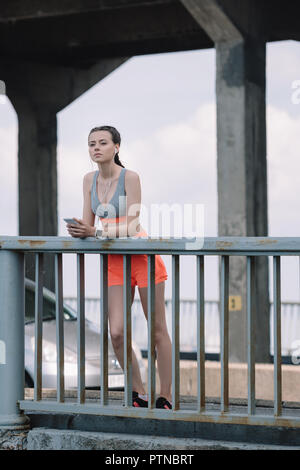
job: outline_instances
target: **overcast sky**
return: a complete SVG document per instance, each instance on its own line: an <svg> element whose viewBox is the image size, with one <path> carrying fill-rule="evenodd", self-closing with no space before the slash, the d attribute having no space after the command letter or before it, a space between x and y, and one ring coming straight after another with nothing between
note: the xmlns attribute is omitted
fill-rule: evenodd
<svg viewBox="0 0 300 470"><path fill-rule="evenodd" d="M188 52L162 54L134 57L120 67L58 114L58 201L59 235L68 236L62 217L82 216L82 179L84 174L97 168L89 159L87 147L87 137L91 127L107 124L117 127L122 137L120 158L126 168L139 172L142 185L142 204L149 209L151 203L163 204L203 203L205 208L205 236L217 236L216 130L215 121L215 54L214 49ZM300 104L293 86L296 80L300 80L300 44L292 41L267 44L267 136L269 236L300 236L299 204L300 170L299 156L300 142ZM0 202L1 207L0 234L5 235L18 235L17 195L17 116L9 101L4 104L0 104L0 141L1 149ZM286 300L299 300L299 261L296 257L288 259L282 259L282 298ZM196 267L194 257L181 257L181 298L196 298ZM206 257L206 295L208 299L216 299L218 295L217 257ZM86 295L99 295L98 257L90 254L87 258ZM64 285L65 295L74 295L76 291L76 270L73 255L64 255ZM166 285L166 297L171 297L171 257L163 256L169 275ZM148 230L146 212L142 210L141 219L142 225ZM191 267L195 272L191 277Z"/></svg>

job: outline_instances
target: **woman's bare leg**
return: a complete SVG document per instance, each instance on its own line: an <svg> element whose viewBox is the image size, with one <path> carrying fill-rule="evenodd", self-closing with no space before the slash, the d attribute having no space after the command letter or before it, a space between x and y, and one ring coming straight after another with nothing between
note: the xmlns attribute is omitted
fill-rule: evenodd
<svg viewBox="0 0 300 470"><path fill-rule="evenodd" d="M123 307L123 285L108 286L108 313L110 329L110 333L113 347L118 360L123 370L124 370L124 330ZM134 352L132 349L132 386L133 390L141 394L145 394L145 390L141 378L138 362ZM133 303L134 297L135 287L132 287L131 293L132 301Z"/></svg>
<svg viewBox="0 0 300 470"><path fill-rule="evenodd" d="M155 285L155 340L157 355L157 360L158 372L160 380L160 395L164 397L171 402L172 400L171 392L172 378L172 347L170 338L168 333L165 314L165 283L164 281ZM146 318L148 318L147 311L147 287L139 288L139 290L141 301Z"/></svg>

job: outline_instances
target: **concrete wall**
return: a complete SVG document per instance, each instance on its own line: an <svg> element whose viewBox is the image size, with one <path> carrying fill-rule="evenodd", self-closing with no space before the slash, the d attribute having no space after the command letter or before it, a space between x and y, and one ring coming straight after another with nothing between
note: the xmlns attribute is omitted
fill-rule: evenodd
<svg viewBox="0 0 300 470"><path fill-rule="evenodd" d="M282 365L282 400L300 402L300 367L296 365ZM229 363L229 396L232 398L247 398L247 364L243 363ZM274 400L273 364L256 364L256 375L255 379L256 383L256 399ZM197 361L180 361L180 395L197 395ZM205 393L207 397L220 397L221 393L221 384L220 386L221 375L220 362L206 361L205 366ZM159 379L157 374L156 383L157 394L159 392ZM147 368L147 359L145 363Z"/></svg>

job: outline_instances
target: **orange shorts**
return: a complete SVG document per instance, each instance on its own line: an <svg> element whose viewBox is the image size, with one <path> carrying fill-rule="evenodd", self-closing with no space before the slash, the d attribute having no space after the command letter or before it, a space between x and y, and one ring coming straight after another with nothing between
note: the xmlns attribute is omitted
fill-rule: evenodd
<svg viewBox="0 0 300 470"><path fill-rule="evenodd" d="M139 255L133 254L131 257L131 286L147 287L148 283L148 256L144 254ZM123 285L123 254L108 254L108 286L117 285ZM155 255L155 284L159 283L165 280L167 280L168 276L164 262L160 255ZM133 238L146 237L148 236L145 231L141 231Z"/></svg>

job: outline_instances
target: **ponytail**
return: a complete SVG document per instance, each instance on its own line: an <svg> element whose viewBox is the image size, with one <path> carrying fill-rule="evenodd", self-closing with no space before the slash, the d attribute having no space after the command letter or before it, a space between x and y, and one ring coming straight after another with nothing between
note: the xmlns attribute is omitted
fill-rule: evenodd
<svg viewBox="0 0 300 470"><path fill-rule="evenodd" d="M119 153L116 153L114 158L114 162L118 165L124 168L126 167L123 165L119 159Z"/></svg>

